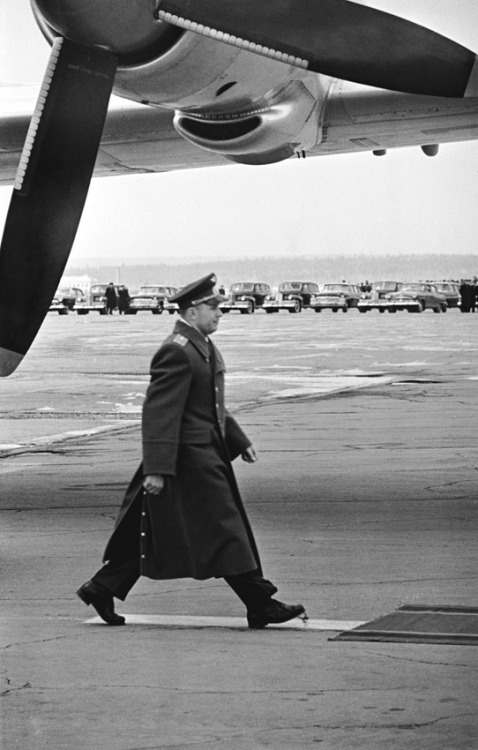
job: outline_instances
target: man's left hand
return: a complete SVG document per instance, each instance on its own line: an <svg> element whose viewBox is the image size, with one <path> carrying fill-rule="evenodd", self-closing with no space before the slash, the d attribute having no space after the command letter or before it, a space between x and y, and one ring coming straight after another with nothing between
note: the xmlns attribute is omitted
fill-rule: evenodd
<svg viewBox="0 0 478 750"><path fill-rule="evenodd" d="M254 446L250 445L242 454L242 460L248 463L253 463L257 461L258 457L256 452L254 448Z"/></svg>

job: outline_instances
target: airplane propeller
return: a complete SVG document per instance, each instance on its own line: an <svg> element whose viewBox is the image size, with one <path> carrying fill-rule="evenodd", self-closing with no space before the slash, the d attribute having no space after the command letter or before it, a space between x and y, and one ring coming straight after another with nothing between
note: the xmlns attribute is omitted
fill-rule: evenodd
<svg viewBox="0 0 478 750"><path fill-rule="evenodd" d="M466 48L426 28L397 16L346 0L200 0L158 0L155 13L158 19L285 62L336 78L406 93L447 97L459 97L478 94L478 73L473 70L477 56Z"/></svg>
<svg viewBox="0 0 478 750"><path fill-rule="evenodd" d="M83 45L58 37L53 45L47 69L23 150L5 226L0 252L0 375L9 375L19 364L39 330L61 278L78 228L97 154L117 65L115 56L105 49Z"/></svg>

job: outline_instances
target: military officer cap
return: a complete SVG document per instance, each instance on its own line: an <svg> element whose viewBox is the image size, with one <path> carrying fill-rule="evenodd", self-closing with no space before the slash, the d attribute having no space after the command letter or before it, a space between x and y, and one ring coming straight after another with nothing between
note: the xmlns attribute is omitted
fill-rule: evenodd
<svg viewBox="0 0 478 750"><path fill-rule="evenodd" d="M216 275L213 273L198 280L191 283L183 288L175 294L169 297L168 301L177 303L181 310L190 307L194 307L202 303L209 303L213 301L218 303L226 300L226 298L215 291L214 287L217 280Z"/></svg>

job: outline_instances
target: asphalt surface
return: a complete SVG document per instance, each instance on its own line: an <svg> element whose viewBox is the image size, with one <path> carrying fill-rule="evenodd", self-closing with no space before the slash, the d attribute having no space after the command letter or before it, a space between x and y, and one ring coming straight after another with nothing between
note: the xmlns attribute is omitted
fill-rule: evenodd
<svg viewBox="0 0 478 750"><path fill-rule="evenodd" d="M225 316L215 340L226 357L230 406L259 449L260 461L252 466L236 462L237 475L258 542L266 574L279 586L279 599L304 603L312 622L330 621L331 630L294 627L248 631L242 605L222 581L140 581L118 610L127 616L126 627L108 628L75 596L75 589L95 572L127 482L140 459L138 422L150 355L172 326L173 318L139 315L134 318L49 318L31 352L15 376L0 383L0 507L2 526L0 669L1 681L0 728L1 748L141 750L157 748L325 748L476 750L478 744L476 707L478 651L474 646L333 642L338 622L369 621L406 603L478 605L476 548L477 518L478 316L449 311L446 315L290 315Z"/></svg>

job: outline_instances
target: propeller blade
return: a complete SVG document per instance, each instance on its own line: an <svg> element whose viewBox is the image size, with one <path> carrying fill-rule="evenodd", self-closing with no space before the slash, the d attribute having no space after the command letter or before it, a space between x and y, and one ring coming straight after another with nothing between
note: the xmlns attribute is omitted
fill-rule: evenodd
<svg viewBox="0 0 478 750"><path fill-rule="evenodd" d="M386 89L415 94L451 97L478 95L478 71L474 70L476 55L466 48L426 28L396 16L346 0L200 0L158 0L155 13L159 19L278 60L333 77Z"/></svg>
<svg viewBox="0 0 478 750"><path fill-rule="evenodd" d="M0 252L0 376L8 375L17 367L33 341L46 315L60 280L74 240L84 205L98 149L116 69L116 58L109 51L77 44L62 38L56 38L37 103L26 139L7 216Z"/></svg>

